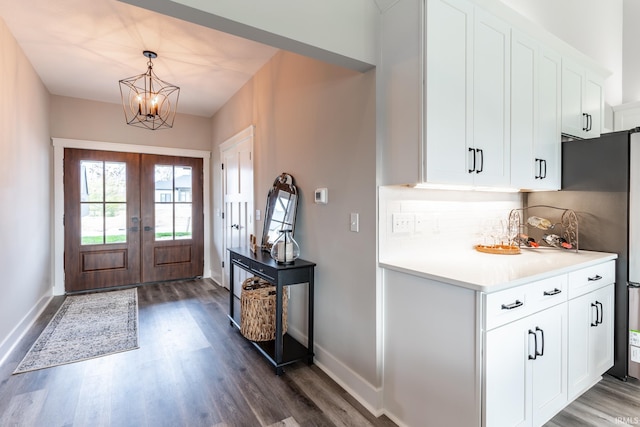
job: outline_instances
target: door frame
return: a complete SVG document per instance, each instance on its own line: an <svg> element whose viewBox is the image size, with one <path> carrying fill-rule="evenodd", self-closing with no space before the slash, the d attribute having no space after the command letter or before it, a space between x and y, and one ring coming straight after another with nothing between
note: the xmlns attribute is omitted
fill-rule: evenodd
<svg viewBox="0 0 640 427"><path fill-rule="evenodd" d="M204 224L204 264L203 277L211 277L211 202L210 198L211 178L210 164L211 160L211 151L172 148L119 143L59 138L51 138L53 147L53 220L52 261L53 295L65 295L64 270L64 184L63 175L64 149L69 148L149 154L203 158L203 202Z"/></svg>

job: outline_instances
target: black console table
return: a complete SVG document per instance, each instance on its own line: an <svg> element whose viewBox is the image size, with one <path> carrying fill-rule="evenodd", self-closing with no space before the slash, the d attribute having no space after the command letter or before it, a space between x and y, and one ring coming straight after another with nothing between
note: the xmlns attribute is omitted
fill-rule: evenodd
<svg viewBox="0 0 640 427"><path fill-rule="evenodd" d="M276 289L276 326L275 341L253 342L256 348L275 366L276 374L280 376L283 372L283 366L302 360L306 360L308 364L313 364L314 322L314 268L316 264L305 260L297 259L291 264L279 264L269 256L267 252L258 251L254 253L247 248L229 248L230 262L230 308L229 318L232 324L239 328L239 324L234 317L234 265L275 285ZM304 284L308 284L308 343L306 348L289 334L282 334L283 288L290 285Z"/></svg>

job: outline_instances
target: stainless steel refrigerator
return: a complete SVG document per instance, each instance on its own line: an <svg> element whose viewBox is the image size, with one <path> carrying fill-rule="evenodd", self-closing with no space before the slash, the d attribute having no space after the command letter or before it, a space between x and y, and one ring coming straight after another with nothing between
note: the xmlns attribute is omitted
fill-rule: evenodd
<svg viewBox="0 0 640 427"><path fill-rule="evenodd" d="M614 365L608 373L624 380L629 376L640 378L640 331L640 313L640 132L640 127L629 131L609 133L594 139L566 141L562 143L562 190L554 192L533 192L525 195L525 204L529 206L540 205L550 205L575 210L578 217L579 229L579 249L617 253L615 299Z"/></svg>

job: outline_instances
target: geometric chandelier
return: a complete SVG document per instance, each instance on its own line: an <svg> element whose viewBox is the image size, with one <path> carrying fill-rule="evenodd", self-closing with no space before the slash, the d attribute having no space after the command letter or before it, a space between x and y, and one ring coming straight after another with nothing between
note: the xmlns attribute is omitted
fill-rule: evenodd
<svg viewBox="0 0 640 427"><path fill-rule="evenodd" d="M148 69L146 73L124 79L119 81L122 101L127 124L153 130L164 128L172 128L177 106L180 88L158 78L153 71L152 59L158 58L155 52L144 50L143 55L148 58Z"/></svg>

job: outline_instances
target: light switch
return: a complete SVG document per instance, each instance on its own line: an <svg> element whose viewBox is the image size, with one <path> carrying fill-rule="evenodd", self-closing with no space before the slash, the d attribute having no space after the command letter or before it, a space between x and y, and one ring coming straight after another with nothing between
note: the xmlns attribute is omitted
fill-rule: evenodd
<svg viewBox="0 0 640 427"><path fill-rule="evenodd" d="M351 213L350 216L350 231L355 232L359 232L359 214L357 213Z"/></svg>

